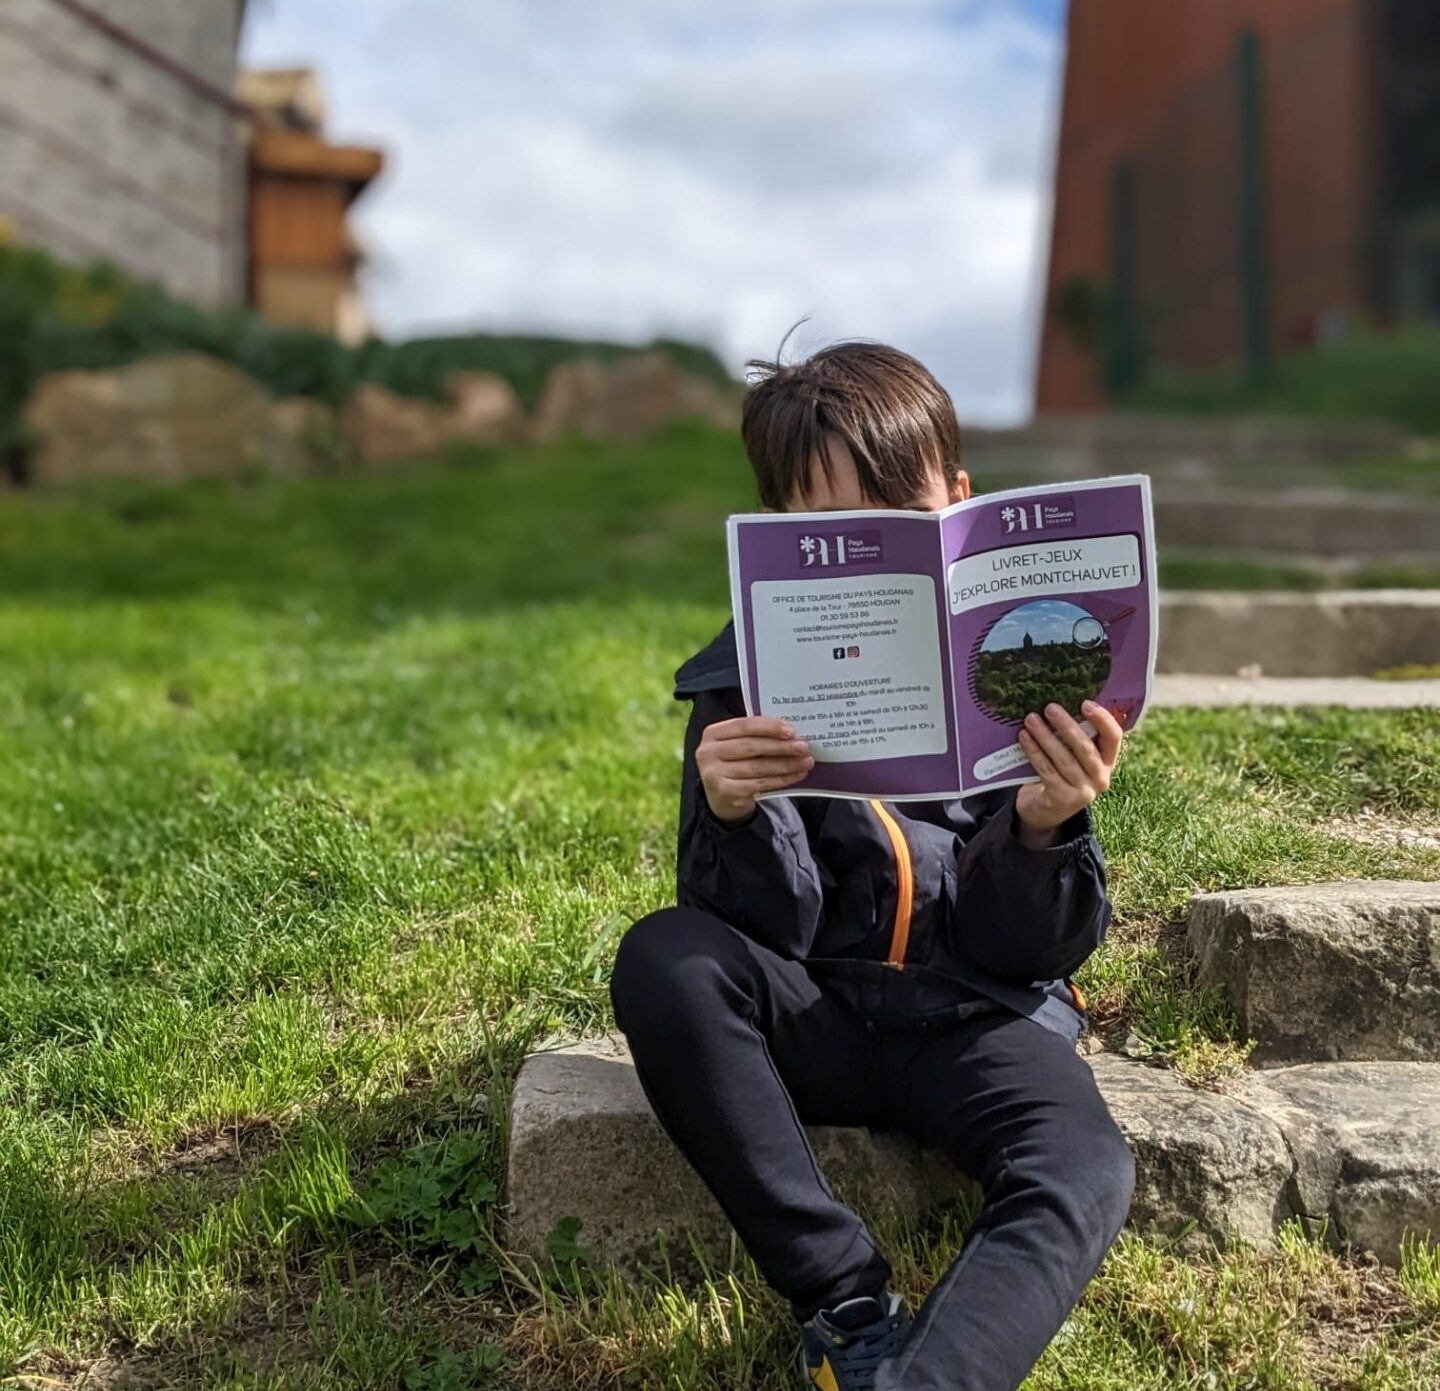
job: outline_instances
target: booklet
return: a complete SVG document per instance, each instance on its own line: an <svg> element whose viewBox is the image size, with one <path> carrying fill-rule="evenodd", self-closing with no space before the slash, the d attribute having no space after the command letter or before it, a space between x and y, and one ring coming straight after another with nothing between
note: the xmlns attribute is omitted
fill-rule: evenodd
<svg viewBox="0 0 1440 1391"><path fill-rule="evenodd" d="M1158 604L1149 477L1133 475L1002 491L961 501L937 513L879 510L733 515L727 523L731 592L743 695L748 714L786 718L817 759L806 779L770 796L809 794L894 800L956 797L1036 779L1016 739L1025 715L1058 702L1095 734L1078 709L1086 698L1101 702L1128 731L1138 723L1153 686Z"/></svg>

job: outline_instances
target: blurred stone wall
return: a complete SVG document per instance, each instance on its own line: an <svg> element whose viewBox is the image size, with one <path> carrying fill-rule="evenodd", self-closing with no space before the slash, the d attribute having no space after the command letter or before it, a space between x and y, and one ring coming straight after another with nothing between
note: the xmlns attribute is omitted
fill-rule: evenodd
<svg viewBox="0 0 1440 1391"><path fill-rule="evenodd" d="M242 0L86 0L75 6L56 0L4 0L0 7L0 213L26 242L42 245L67 260L108 260L138 278L156 280L178 297L210 307L238 302L244 297L244 149L232 101ZM138 41L134 45L106 26L120 29Z"/></svg>

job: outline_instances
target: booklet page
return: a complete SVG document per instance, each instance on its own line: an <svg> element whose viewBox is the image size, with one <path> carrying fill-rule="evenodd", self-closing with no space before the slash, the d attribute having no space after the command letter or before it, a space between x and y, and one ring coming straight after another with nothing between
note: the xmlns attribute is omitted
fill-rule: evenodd
<svg viewBox="0 0 1440 1391"><path fill-rule="evenodd" d="M785 793L899 797L935 795L936 789L958 789L952 689L937 514L867 510L847 513L773 514L730 518L729 533L733 606L746 707L750 713L784 718L808 741L817 763L805 780Z"/></svg>
<svg viewBox="0 0 1440 1391"><path fill-rule="evenodd" d="M1025 715L1055 701L1079 721L1084 700L1098 700L1128 730L1136 725L1148 699L1153 674L1156 631L1153 535L1148 478L1132 476L1014 490L982 497L942 517L951 646L953 652L963 787L968 791L1012 784L1035 777L1017 741Z"/></svg>

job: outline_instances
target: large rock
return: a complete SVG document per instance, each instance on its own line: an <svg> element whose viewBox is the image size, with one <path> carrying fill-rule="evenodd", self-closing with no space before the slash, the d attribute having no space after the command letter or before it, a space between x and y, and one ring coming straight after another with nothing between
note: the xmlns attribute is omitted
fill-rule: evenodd
<svg viewBox="0 0 1440 1391"><path fill-rule="evenodd" d="M1257 1041L1252 1060L1260 1064L1330 1060L1440 1060L1440 884L1397 881L1348 881L1335 883L1202 894L1191 899L1187 938L1197 960L1199 983L1224 987L1244 1033Z"/></svg>
<svg viewBox="0 0 1440 1391"><path fill-rule="evenodd" d="M1130 1214L1131 1225L1144 1232L1169 1237L1185 1232L1223 1244L1232 1235L1257 1243L1269 1242L1278 1223L1290 1214L1284 1200L1293 1165L1280 1129L1274 1121L1231 1097L1193 1087L1171 1068L1147 1065L1112 1053L1091 1056L1092 1070L1114 1118L1125 1135L1136 1162L1136 1186Z"/></svg>
<svg viewBox="0 0 1440 1391"><path fill-rule="evenodd" d="M1403 665L1440 663L1440 592L1423 590L1365 590L1310 593L1191 591L1168 592L1163 595L1157 667L1163 673L1231 675L1244 668L1258 665L1267 676L1323 677L1370 673ZM1440 537L1440 519L1433 523Z"/></svg>
<svg viewBox="0 0 1440 1391"><path fill-rule="evenodd" d="M304 443L272 414L272 401L258 383L237 368L200 352L153 356L114 370L60 372L41 379L28 404L24 424L37 441L28 461L30 478L38 484L64 483L104 475L172 480L192 476L235 476L261 464L286 471L306 466Z"/></svg>
<svg viewBox="0 0 1440 1391"><path fill-rule="evenodd" d="M450 427L455 437L482 443L501 443L519 441L527 435L529 422L519 398L508 381L496 373L475 371L452 374L448 381L447 390L452 406Z"/></svg>
<svg viewBox="0 0 1440 1391"><path fill-rule="evenodd" d="M363 383L354 390L344 406L341 418L341 434L363 464L372 466L397 460L416 458L435 453L456 436L452 408L432 401L402 396L376 383Z"/></svg>
<svg viewBox="0 0 1440 1391"><path fill-rule="evenodd" d="M517 1248L542 1256L545 1236L566 1216L581 1220L580 1242L606 1260L632 1267L656 1259L659 1233L673 1250L684 1247L687 1233L703 1250L723 1255L732 1237L727 1221L658 1125L641 1090L623 1038L613 1037L534 1055L523 1066L513 1094L509 1169L510 1237ZM1284 1193L1293 1168L1280 1130L1272 1120L1237 1101L1193 1088L1174 1072L1111 1054L1090 1058L1098 1082L1136 1157L1138 1171L1132 1221L1143 1230L1172 1236L1193 1224L1193 1233L1220 1240L1232 1235L1267 1241L1284 1210ZM974 1190L950 1162L902 1137L852 1129L816 1127L809 1132L821 1166L836 1192L874 1217L896 1212L915 1217Z"/></svg>
<svg viewBox="0 0 1440 1391"><path fill-rule="evenodd" d="M272 400L269 409L271 432L274 442L272 452L281 459L294 462L308 470L338 467L348 462L348 452L340 437L338 416L334 408L317 399L297 396Z"/></svg>
<svg viewBox="0 0 1440 1391"><path fill-rule="evenodd" d="M543 442L572 432L589 439L644 440L670 420L698 418L732 429L739 421L738 395L682 370L668 354L659 350L626 356L611 366L586 356L559 363L549 372L533 423L533 436Z"/></svg>
<svg viewBox="0 0 1440 1391"><path fill-rule="evenodd" d="M513 1092L509 1164L510 1238L515 1247L543 1256L545 1237L563 1217L581 1219L580 1243L604 1259L631 1269L657 1259L661 1236L682 1253L688 1239L712 1255L723 1255L732 1239L728 1220L660 1127L642 1092L624 1039L618 1035L528 1057ZM963 1194L967 1182L940 1158L927 1155L899 1136L878 1136L859 1129L816 1127L808 1133L828 1180L848 1201L864 1202L867 1213L920 1212Z"/></svg>
<svg viewBox="0 0 1440 1391"><path fill-rule="evenodd" d="M1331 1239L1372 1251L1389 1264L1398 1264L1401 1243L1407 1232L1440 1240L1440 1065L1411 1062L1305 1064L1267 1072L1252 1080L1245 1093L1248 1103L1272 1117L1283 1129L1296 1163L1290 1201L1296 1213L1312 1219L1326 1218Z"/></svg>

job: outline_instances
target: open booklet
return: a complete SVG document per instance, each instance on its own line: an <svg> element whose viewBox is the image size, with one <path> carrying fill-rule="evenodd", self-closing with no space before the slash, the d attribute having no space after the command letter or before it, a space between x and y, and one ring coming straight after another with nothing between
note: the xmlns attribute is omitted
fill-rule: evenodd
<svg viewBox="0 0 1440 1391"><path fill-rule="evenodd" d="M1025 715L1056 701L1079 719L1081 702L1096 699L1128 730L1137 724L1152 689L1157 635L1157 594L1149 478L1133 475L984 494L933 513L880 509L731 516L727 526L732 601L744 701L749 714L782 717L808 742L817 762L804 780L774 795L814 794L897 800L963 796L1036 778L1016 739Z"/></svg>

